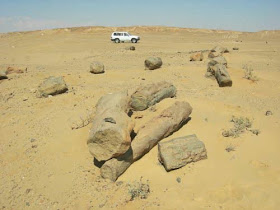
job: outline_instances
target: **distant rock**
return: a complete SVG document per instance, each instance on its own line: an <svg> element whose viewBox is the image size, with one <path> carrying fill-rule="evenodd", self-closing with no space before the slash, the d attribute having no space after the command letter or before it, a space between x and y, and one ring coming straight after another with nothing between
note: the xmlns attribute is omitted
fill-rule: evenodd
<svg viewBox="0 0 280 210"><path fill-rule="evenodd" d="M134 51L135 50L135 46L129 46L131 47L127 47L124 49Z"/></svg>
<svg viewBox="0 0 280 210"><path fill-rule="evenodd" d="M239 48L237 47L233 47L233 50L239 50Z"/></svg>
<svg viewBox="0 0 280 210"><path fill-rule="evenodd" d="M268 116L273 115L272 111L268 110L269 111L266 111L265 115Z"/></svg>
<svg viewBox="0 0 280 210"><path fill-rule="evenodd" d="M47 97L50 95L55 95L63 93L67 91L68 89L68 88L63 78L64 77L52 77L54 76L47 78L44 82L39 85L38 90L39 97Z"/></svg>
<svg viewBox="0 0 280 210"><path fill-rule="evenodd" d="M225 53L229 53L229 50L226 48L221 46L217 46L215 47L210 51L212 52L216 52L221 54Z"/></svg>
<svg viewBox="0 0 280 210"><path fill-rule="evenodd" d="M197 52L199 53L195 53L190 56L190 61L201 61L205 58L204 57L202 52Z"/></svg>
<svg viewBox="0 0 280 210"><path fill-rule="evenodd" d="M0 80L7 79L8 79L8 78L5 71L1 70L0 71Z"/></svg>
<svg viewBox="0 0 280 210"><path fill-rule="evenodd" d="M145 62L145 68L151 70L157 69L161 67L162 66L162 62L161 58L157 57L150 57L146 59Z"/></svg>
<svg viewBox="0 0 280 210"><path fill-rule="evenodd" d="M103 63L95 61L91 63L90 68L90 72L94 74L100 74L105 72Z"/></svg>
<svg viewBox="0 0 280 210"><path fill-rule="evenodd" d="M198 139L196 135L191 135L187 136L173 139L169 141L164 142L160 142L158 145L158 154L159 160L163 165L165 167L166 171L169 171L180 168L188 164L189 163L198 161L207 158L207 152L204 143Z"/></svg>
<svg viewBox="0 0 280 210"><path fill-rule="evenodd" d="M27 72L27 67L7 67L6 74L10 74L15 73L19 74Z"/></svg>

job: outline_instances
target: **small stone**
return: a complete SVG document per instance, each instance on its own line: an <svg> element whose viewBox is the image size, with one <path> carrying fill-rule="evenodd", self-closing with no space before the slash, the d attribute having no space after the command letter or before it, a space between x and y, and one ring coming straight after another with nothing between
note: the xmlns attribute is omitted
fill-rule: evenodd
<svg viewBox="0 0 280 210"><path fill-rule="evenodd" d="M23 101L27 101L28 99L28 97L24 97L23 100Z"/></svg>
<svg viewBox="0 0 280 210"><path fill-rule="evenodd" d="M233 50L239 50L239 48L237 47L233 47Z"/></svg>
<svg viewBox="0 0 280 210"><path fill-rule="evenodd" d="M100 62L95 61L91 63L90 68L90 72L94 74L101 74L105 72L104 64Z"/></svg>
<svg viewBox="0 0 280 210"><path fill-rule="evenodd" d="M264 115L268 116L273 115L273 113L269 110L265 112L267 113Z"/></svg>
<svg viewBox="0 0 280 210"><path fill-rule="evenodd" d="M36 139L32 138L30 140L31 144L32 143L36 141Z"/></svg>
<svg viewBox="0 0 280 210"><path fill-rule="evenodd" d="M177 177L176 180L178 183L181 183L181 178L179 177Z"/></svg>
<svg viewBox="0 0 280 210"><path fill-rule="evenodd" d="M0 80L4 79L8 79L8 78L5 71L1 70L0 71Z"/></svg>
<svg viewBox="0 0 280 210"><path fill-rule="evenodd" d="M44 82L39 85L38 90L38 96L41 97L47 97L50 95L55 95L63 93L67 91L68 89L68 88L63 78L64 77L56 77L50 76L52 77L47 78Z"/></svg>
<svg viewBox="0 0 280 210"><path fill-rule="evenodd" d="M145 62L145 68L150 70L154 70L160 68L162 66L162 62L161 58L157 57L150 57L146 59Z"/></svg>

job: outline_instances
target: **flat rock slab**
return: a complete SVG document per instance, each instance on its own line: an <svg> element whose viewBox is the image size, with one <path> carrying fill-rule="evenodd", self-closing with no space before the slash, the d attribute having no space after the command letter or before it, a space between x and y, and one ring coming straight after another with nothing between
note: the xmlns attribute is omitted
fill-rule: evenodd
<svg viewBox="0 0 280 210"><path fill-rule="evenodd" d="M56 77L50 76L52 77L47 78L44 82L39 85L38 89L39 97L48 97L48 95L55 95L63 93L67 91L68 89L68 88L63 78L64 77Z"/></svg>
<svg viewBox="0 0 280 210"><path fill-rule="evenodd" d="M188 164L189 163L198 161L207 158L207 152L204 143L198 139L196 135L191 135L183 137L177 138L176 138L166 142L160 142L158 145L158 150L159 160L163 165L165 167L166 171L169 171L180 168Z"/></svg>

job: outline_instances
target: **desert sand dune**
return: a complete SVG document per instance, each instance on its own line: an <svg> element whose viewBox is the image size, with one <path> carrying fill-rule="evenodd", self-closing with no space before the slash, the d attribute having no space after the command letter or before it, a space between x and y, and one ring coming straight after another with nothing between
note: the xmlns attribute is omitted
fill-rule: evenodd
<svg viewBox="0 0 280 210"><path fill-rule="evenodd" d="M0 205L2 209L111 209L278 209L280 204L280 157L279 153L280 143L280 78L280 31L264 31L255 33L160 27L150 27L140 26L118 28L92 27L70 28L28 32L17 32L0 35L0 70L5 70L9 67L27 67L27 72L9 74L7 80L0 80ZM133 92L138 86L161 81L171 82L177 89L176 99L165 99L154 107L158 113L177 100L187 100L193 108L191 120L177 132L162 141L166 141L178 137L195 134L203 141L207 149L207 159L167 173L158 161L156 146L140 160L136 162L114 183L101 178L99 169L94 164L86 143L91 125L78 129L72 129L73 125L85 120L95 112L95 106L99 98L106 94L126 90ZM189 62L191 51L209 50L218 45L226 46L231 51L224 55L228 62L228 70L233 82L232 87L219 88L216 81L204 77L208 62L207 55L203 61ZM39 85L50 76L62 76L69 87L67 93L45 98L39 98L35 95ZM260 131L260 135L255 135L251 132L244 132L237 138L227 138L222 135L223 130L229 129L234 125L230 121L232 115L239 117L247 117L251 120L253 128ZM141 36L140 42L135 45L136 51L125 50L132 43L115 44L110 41L110 36L113 30L125 30ZM141 179L149 182L150 192L147 199L136 199L132 201L128 185ZM148 109L140 113L135 112L132 116L139 128L156 115L153 110ZM153 71L145 70L143 61L150 56L161 57L163 63L162 67ZM101 61L105 67L105 74L90 74L89 69L91 61ZM250 65L258 79L254 82L244 78L244 65ZM234 150L227 153L229 145ZM239 47L238 51L233 51L232 47ZM266 111L271 111L273 115L266 115Z"/></svg>

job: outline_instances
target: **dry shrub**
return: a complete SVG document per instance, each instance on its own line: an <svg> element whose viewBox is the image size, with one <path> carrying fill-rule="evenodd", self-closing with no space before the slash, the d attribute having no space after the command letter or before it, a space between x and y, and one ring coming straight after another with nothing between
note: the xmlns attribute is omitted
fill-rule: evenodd
<svg viewBox="0 0 280 210"><path fill-rule="evenodd" d="M253 70L252 66L245 64L244 66L243 64L244 74L244 78L251 81L255 82L259 80L255 74L254 73L254 68Z"/></svg>

